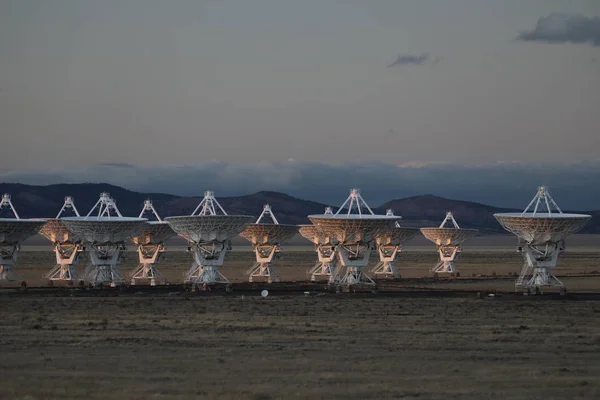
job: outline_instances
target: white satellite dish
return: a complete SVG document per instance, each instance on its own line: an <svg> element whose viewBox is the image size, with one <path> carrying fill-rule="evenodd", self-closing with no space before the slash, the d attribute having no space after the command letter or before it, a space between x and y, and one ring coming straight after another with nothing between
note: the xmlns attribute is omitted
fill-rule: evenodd
<svg viewBox="0 0 600 400"><path fill-rule="evenodd" d="M253 282L253 278L267 279L267 283L279 282L280 278L275 271L273 265L274 259L279 257L281 249L280 244L288 240L298 232L298 227L294 225L288 225L280 224L273 213L269 204L265 204L263 211L255 223L247 225L244 231L239 235L252 243L256 261L252 267L248 270L249 278L249 282ZM266 217L271 217L271 223L261 222Z"/></svg>
<svg viewBox="0 0 600 400"><path fill-rule="evenodd" d="M0 201L0 209L7 207L13 214L15 218L0 218L0 281L9 280L15 280L14 268L21 243L30 237L38 233L47 220L43 219L21 219L12 204L10 194L3 194Z"/></svg>
<svg viewBox="0 0 600 400"><path fill-rule="evenodd" d="M71 209L76 216L81 217L75 205L73 197L67 196L64 200L64 204L55 219L50 219L44 224L39 233L48 239L53 245L56 258L56 263L53 269L44 276L51 281L68 281L73 282L77 280L77 274L75 266L81 253L84 249L81 239L70 233L66 226L60 219L62 215L67 209Z"/></svg>
<svg viewBox="0 0 600 400"><path fill-rule="evenodd" d="M442 222L439 227L427 227L419 229L425 238L437 245L440 261L430 270L435 273L456 273L455 261L462 249L461 244L468 239L479 232L474 229L465 229L460 227L454 218L452 212L447 212L445 218Z"/></svg>
<svg viewBox="0 0 600 400"><path fill-rule="evenodd" d="M558 287L561 291L565 290L564 284L551 271L556 267L559 255L566 249L565 240L568 236L577 232L590 220L591 216L586 214L573 214L563 213L551 196L546 187L540 185L535 196L522 213L500 213L494 215L503 228L519 237L519 241L522 245L522 251L524 262L521 273L515 284L516 288L522 287L528 290L538 290L545 286Z"/></svg>
<svg viewBox="0 0 600 400"><path fill-rule="evenodd" d="M313 232L317 237L312 237L313 243L328 243L331 249L335 249L340 266L334 273L334 277L329 279L330 283L334 282L341 285L351 285L362 284L375 286L375 282L362 270L369 264L370 255L375 244L375 238L380 231L390 229L400 217L392 215L376 215L367 204L362 197L359 189L351 189L349 196L335 214L331 213L327 209L324 214L309 215L308 217L317 229ZM306 235L310 233L303 227L301 234ZM313 269L313 277L317 270ZM341 272L344 267L345 273ZM320 265L324 265L320 260Z"/></svg>
<svg viewBox="0 0 600 400"><path fill-rule="evenodd" d="M191 283L196 285L221 283L226 284L230 281L220 272L219 268L223 263L225 255L231 248L231 239L244 230L246 226L255 218L251 216L235 215L228 215L216 199L213 191L206 191L203 199L189 216L176 216L165 218L175 232L190 243L190 250L193 254L194 260L190 269L185 276L184 283Z"/></svg>
<svg viewBox="0 0 600 400"><path fill-rule="evenodd" d="M84 218L80 216L60 218L72 236L79 238L88 250L90 258L90 264L85 268L84 280L95 285L103 283L109 283L111 287L115 287L126 281L118 268L122 255L126 249L125 242L132 236L136 236L145 226L147 218L123 217L118 208L115 201L108 192L103 192L96 203ZM92 215L97 208L97 215Z"/></svg>
<svg viewBox="0 0 600 400"><path fill-rule="evenodd" d="M266 290L262 290L261 292L261 296L265 298L267 297L269 293L268 290L264 289Z"/></svg>

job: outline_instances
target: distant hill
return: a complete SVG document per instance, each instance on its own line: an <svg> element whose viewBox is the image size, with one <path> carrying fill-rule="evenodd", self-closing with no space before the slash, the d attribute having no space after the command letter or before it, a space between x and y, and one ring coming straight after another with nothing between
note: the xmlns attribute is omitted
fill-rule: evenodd
<svg viewBox="0 0 600 400"><path fill-rule="evenodd" d="M57 184L45 186L41 186L7 183L0 183L0 193L10 193L14 207L22 218L41 217L55 217L64 203L64 196L74 196L76 208L84 216L97 201L101 192L108 192L116 199L118 207L122 214L130 216L138 215L145 199L151 198L158 209L166 202L179 197L169 194L147 193L140 193L128 190L118 186L100 183L64 184ZM3 210L0 216L4 216L7 211Z"/></svg>
<svg viewBox="0 0 600 400"><path fill-rule="evenodd" d="M55 217L63 204L65 196L73 196L77 207L84 216L96 202L100 193L104 191L109 192L116 200L119 208L123 215L138 216L145 199L151 198L157 210L162 217L191 214L203 197L184 197L161 193L141 193L128 190L121 187L102 183L60 184L40 186L6 183L0 183L0 193L10 193L15 207L22 218L41 217ZM499 208L479 203L447 199L429 194L388 201L373 210L378 213L384 213L389 208L393 209L395 214L403 217L401 223L407 227L439 226L447 211L452 211L460 227L479 229L482 234L493 234L505 232L493 217L493 213L521 211L512 209ZM252 194L233 197L216 197L229 214L260 215L264 204L270 203L280 223L297 224L310 223L306 215L322 213L327 204L296 198L283 193L268 191L262 191ZM600 233L600 210L588 212L594 216L582 232L589 233ZM6 216L6 210L1 210L0 217Z"/></svg>
<svg viewBox="0 0 600 400"><path fill-rule="evenodd" d="M156 193L141 193L128 190L121 187L108 184L60 184L44 186L40 186L6 183L0 183L0 193L7 193L11 194L13 204L22 218L43 217L55 217L62 206L66 196L72 196L75 200L75 204L80 214L85 215L97 201L101 192L109 192L116 201L118 207L122 214L128 216L137 216L142 208L144 200L150 198L161 217L191 214L203 197L182 197L168 194ZM280 223L299 224L310 223L306 215L322 213L327 205L321 203L295 198L286 194L276 192L262 191L254 194L235 197L217 197L218 201L229 214L251 215L258 218L263 209L264 204L268 203L272 205L273 210ZM1 210L0 217L6 216L8 210Z"/></svg>
<svg viewBox="0 0 600 400"><path fill-rule="evenodd" d="M384 213L388 209L394 210L394 213L402 216L401 224L410 227L439 226L444 218L447 211L452 211L455 219L460 227L478 229L485 233L494 233L503 231L493 216L494 213L507 212L515 212L519 210L500 208L473 202L452 200L428 194L429 195L416 196L402 199L392 200L382 205L376 209L378 213Z"/></svg>

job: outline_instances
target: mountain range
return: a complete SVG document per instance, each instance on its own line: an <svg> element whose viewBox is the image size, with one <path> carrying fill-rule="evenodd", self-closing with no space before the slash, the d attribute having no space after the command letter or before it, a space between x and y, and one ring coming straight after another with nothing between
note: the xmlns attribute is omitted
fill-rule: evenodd
<svg viewBox="0 0 600 400"><path fill-rule="evenodd" d="M55 217L63 204L65 196L72 196L80 213L84 216L97 201L101 192L108 192L116 200L118 208L124 216L138 216L145 200L151 198L158 213L163 217L178 215L190 215L203 197L186 197L160 193L142 193L128 190L122 187L101 183L59 184L39 186L11 183L0 183L0 193L10 193L14 205L21 218L44 217ZM452 211L455 218L461 227L479 229L482 234L505 233L492 215L496 212L519 212L523 210L503 208L472 202L448 199L428 194L392 200L373 208L374 213L385 213L387 209L393 209L395 214L402 216L402 225L410 227L438 226L444 218L447 211ZM323 213L326 206L332 206L335 212L338 205L332 205L296 198L283 193L267 191L262 191L252 194L233 197L217 197L218 201L229 214L253 215L258 217L262 211L264 204L269 203L279 222L287 224L303 224L310 223L306 215ZM600 210L585 212L593 216L581 233L600 233ZM4 208L0 213L0 217L6 217L8 211ZM346 195L340 194L340 205Z"/></svg>

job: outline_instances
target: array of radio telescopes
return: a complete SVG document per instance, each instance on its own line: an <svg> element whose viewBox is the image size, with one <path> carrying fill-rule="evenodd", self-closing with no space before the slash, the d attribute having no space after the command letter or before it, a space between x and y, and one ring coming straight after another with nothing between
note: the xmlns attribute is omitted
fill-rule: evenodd
<svg viewBox="0 0 600 400"><path fill-rule="evenodd" d="M161 218L150 200L146 200L138 217L123 217L110 193L102 193L94 206L85 216L80 215L72 197L67 197L55 219L21 219L8 194L2 196L0 208L7 208L13 213L13 218L0 218L0 280L16 280L15 266L21 242L39 233L52 242L57 263L45 276L49 281L84 282L93 285L106 284L114 287L128 283L118 268L119 262L128 242L136 246L139 264L129 275L129 283L133 285L149 281L152 286L167 283L156 266L165 249L164 242L177 234L188 242L193 261L184 278L184 283L195 285L228 284L229 280L220 271L233 237L239 235L251 243L257 262L247 271L249 282L259 278L269 283L281 281L273 265L281 251L281 245L298 233L313 243L318 259L310 271L311 281L325 281L333 285L375 285L373 278L399 278L397 259L404 243L420 232L438 247L439 261L431 270L436 274L453 274L457 272L455 262L461 250L461 244L476 234L478 230L461 228L449 211L439 227L410 228L401 226L399 217L391 209L384 215L375 214L364 200L358 189L351 189L349 196L335 213L328 206L323 214L308 215L311 225L280 225L269 204L265 205L258 219L245 215L229 215L217 201L212 191L206 191L202 200L190 215ZM493 214L503 228L517 236L524 263L515 285L517 290L536 291L546 287L557 287L564 291L564 285L552 272L565 245L566 237L582 229L591 215L563 213L543 185L523 212ZM85 250L90 256L82 276L76 270L78 258ZM374 252L380 260L371 272L366 269ZM62 216L69 209L74 216Z"/></svg>

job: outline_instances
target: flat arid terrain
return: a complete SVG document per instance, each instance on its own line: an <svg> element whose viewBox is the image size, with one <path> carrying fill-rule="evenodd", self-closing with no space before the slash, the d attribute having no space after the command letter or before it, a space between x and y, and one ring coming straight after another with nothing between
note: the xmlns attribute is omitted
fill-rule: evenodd
<svg viewBox="0 0 600 400"><path fill-rule="evenodd" d="M600 302L599 251L591 247L575 246L563 255L556 273L569 288L569 295L524 296L514 293L514 276L523 262L512 247L467 247L457 263L461 278L432 280L429 269L437 259L434 246L407 248L398 262L403 278L393 284L413 288L440 289L440 292L316 293L272 291L266 299L259 292L270 285L258 285L256 290L226 293L144 289L91 291L74 288L59 290L33 289L47 283L40 277L52 267L53 255L47 246L22 252L17 270L31 288L25 292L18 290L19 282L4 284L0 292L2 331L0 338L0 398L31 399L61 398L110 399L189 399L206 398L239 399L365 399L404 398L530 399L599 398L600 388ZM315 262L316 254L308 248L286 248L276 267L283 281L306 280L306 270ZM165 255L160 269L170 282L179 283L190 262L190 255L173 246ZM239 248L227 255L223 273L236 283L245 281L245 271L253 262L252 252ZM124 273L136 265L135 252L128 252L121 268ZM504 292L493 297L472 292L451 292L460 289Z"/></svg>

